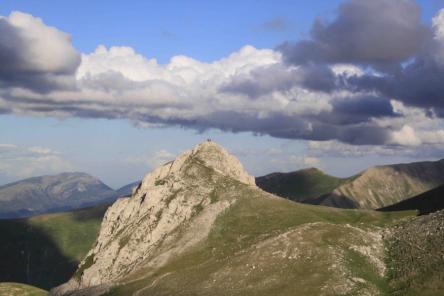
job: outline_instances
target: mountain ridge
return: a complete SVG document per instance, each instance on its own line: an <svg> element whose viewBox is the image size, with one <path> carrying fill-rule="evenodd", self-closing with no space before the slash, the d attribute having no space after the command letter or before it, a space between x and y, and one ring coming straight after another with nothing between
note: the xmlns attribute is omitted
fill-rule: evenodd
<svg viewBox="0 0 444 296"><path fill-rule="evenodd" d="M427 161L377 166L371 167L357 175L354 179L336 188L332 192L321 197L317 200L317 204L331 206L349 208L376 209L394 204L403 200L417 195L444 184L444 159L436 161Z"/></svg>

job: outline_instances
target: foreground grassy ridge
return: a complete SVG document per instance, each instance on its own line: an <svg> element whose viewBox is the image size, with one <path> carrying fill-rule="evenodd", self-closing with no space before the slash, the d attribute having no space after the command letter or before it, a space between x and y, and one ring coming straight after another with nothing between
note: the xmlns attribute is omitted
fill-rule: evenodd
<svg viewBox="0 0 444 296"><path fill-rule="evenodd" d="M352 178L338 178L328 175L321 171L315 168L311 168L289 173L276 173L261 177L256 178L257 185L266 191L295 201L302 201L316 198L322 195L329 193Z"/></svg>
<svg viewBox="0 0 444 296"><path fill-rule="evenodd" d="M215 191L215 199L220 200L237 198L233 206L217 219L207 240L195 247L186 254L172 260L168 264L157 270L144 270L124 280L121 284L110 291L109 295L130 295L138 290L140 295L296 295L361 295L365 293L375 294L388 291L388 287L377 265L361 253L360 249L378 242L366 234L382 226L390 225L399 218L410 214L382 213L367 211L344 210L300 204L272 196L259 190L227 178Z"/></svg>
<svg viewBox="0 0 444 296"><path fill-rule="evenodd" d="M5 296L44 296L48 294L47 291L31 286L25 284L15 283L0 283L0 295Z"/></svg>
<svg viewBox="0 0 444 296"><path fill-rule="evenodd" d="M392 295L430 295L444 295L444 211L440 211L426 216L417 217L412 220L404 221L398 224L392 229L393 233L387 241L387 256L388 274Z"/></svg>
<svg viewBox="0 0 444 296"><path fill-rule="evenodd" d="M91 247L97 235L103 215L108 205L102 205L93 208L70 212L38 216L26 219L8 220L0 220L0 270L0 281L11 281L25 283L42 288L48 289L67 281L74 272L78 264Z"/></svg>

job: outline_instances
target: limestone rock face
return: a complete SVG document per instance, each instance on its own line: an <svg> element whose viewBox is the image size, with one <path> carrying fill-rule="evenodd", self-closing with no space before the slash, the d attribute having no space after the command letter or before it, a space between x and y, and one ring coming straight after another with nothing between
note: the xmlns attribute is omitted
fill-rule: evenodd
<svg viewBox="0 0 444 296"><path fill-rule="evenodd" d="M131 197L118 199L107 211L102 222L100 233L94 246L81 263L74 277L67 283L52 290L50 295L64 295L72 291L95 286L105 286L136 272L142 268L158 268L165 264L169 259L182 253L205 238L208 234L217 216L230 206L234 201L224 189L234 182L255 186L254 178L245 171L240 162L223 148L211 141L198 144L194 149L184 152L173 161L162 165L146 176L134 190Z"/></svg>

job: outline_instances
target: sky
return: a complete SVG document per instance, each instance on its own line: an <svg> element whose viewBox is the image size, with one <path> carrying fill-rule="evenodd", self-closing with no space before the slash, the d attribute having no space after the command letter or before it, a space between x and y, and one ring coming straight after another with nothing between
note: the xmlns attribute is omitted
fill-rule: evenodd
<svg viewBox="0 0 444 296"><path fill-rule="evenodd" d="M156 166L174 158L178 154L209 138L221 144L240 159L250 174L257 176L276 171L290 171L315 166L335 176L350 176L372 165L438 159L444 156L444 18L444 2L403 0L288 1L92 1L4 0L0 4L0 167L0 185L32 176L70 171L83 171L98 177L110 186L116 188L141 178Z"/></svg>

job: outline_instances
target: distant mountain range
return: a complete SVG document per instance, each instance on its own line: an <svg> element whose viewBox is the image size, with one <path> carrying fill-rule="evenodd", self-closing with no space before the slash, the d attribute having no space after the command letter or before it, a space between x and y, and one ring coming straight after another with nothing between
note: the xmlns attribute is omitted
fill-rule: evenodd
<svg viewBox="0 0 444 296"><path fill-rule="evenodd" d="M0 187L0 218L10 218L25 217L40 214L59 211L67 211L87 207L106 202L114 201L118 196L117 192L96 178L84 173L63 173L56 175L35 177L4 185Z"/></svg>
<svg viewBox="0 0 444 296"><path fill-rule="evenodd" d="M438 190L404 203L404 201L444 184L444 160L378 166L372 167L354 176L347 178L338 178L327 174L316 168L310 168L287 173L274 173L255 178L258 187L268 192L297 202L343 208L379 209L418 208L418 202L425 200L422 211L431 212L426 207L441 208L435 204L440 202ZM67 211L87 207L106 202L114 201L118 197L131 195L133 189L139 185L141 181L137 181L126 185L116 190L111 188L98 179L85 173L63 173L56 175L35 177L0 186L0 218L12 218L25 217L52 212Z"/></svg>
<svg viewBox="0 0 444 296"><path fill-rule="evenodd" d="M395 204L444 184L444 160L378 166L372 167L350 178L342 179L330 176L317 169L308 169L287 173L276 173L256 178L257 185L266 191L292 200L310 204L344 208L376 209Z"/></svg>

